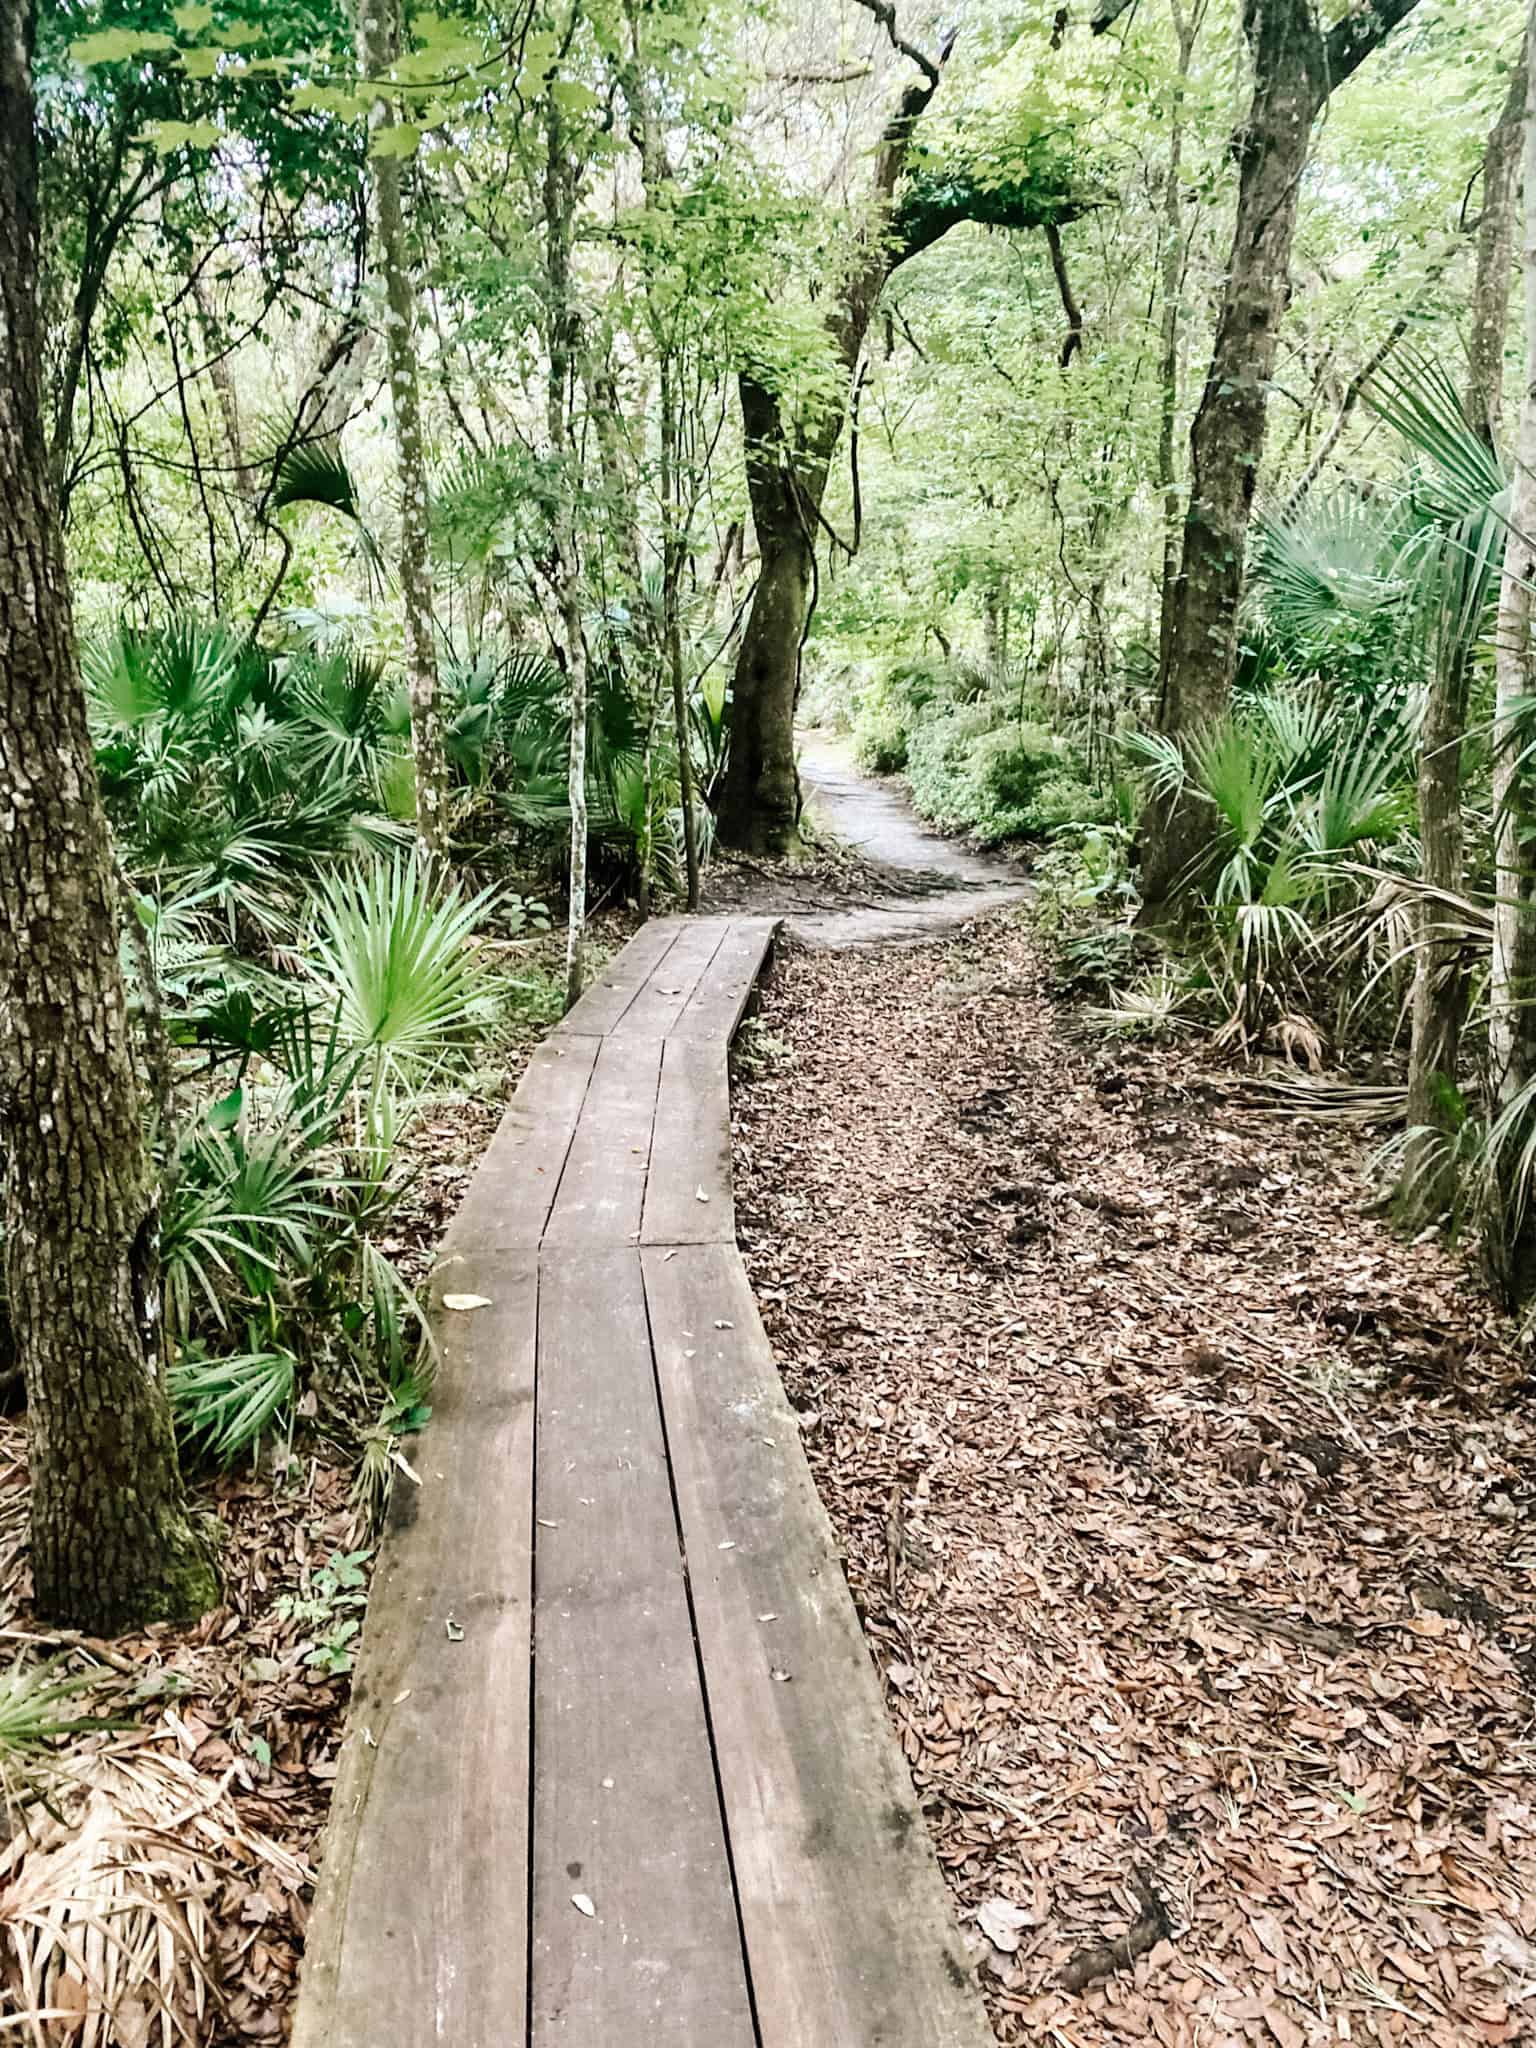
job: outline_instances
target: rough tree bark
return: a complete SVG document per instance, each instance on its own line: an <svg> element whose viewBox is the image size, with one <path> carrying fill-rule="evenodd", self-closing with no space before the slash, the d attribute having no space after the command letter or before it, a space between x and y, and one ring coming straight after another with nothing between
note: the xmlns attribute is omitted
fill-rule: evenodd
<svg viewBox="0 0 1536 2048"><path fill-rule="evenodd" d="M1490 1051L1495 1105L1507 1110L1536 1079L1536 880L1530 852L1536 819L1529 774L1520 770L1519 704L1530 699L1536 672L1532 636L1533 584L1536 580L1536 63L1536 4L1533 0L1527 24L1524 58L1519 78L1523 132L1524 226L1522 258L1526 367L1498 624L1493 770L1496 882L1490 1000ZM1519 1306L1536 1293L1536 1210L1516 1174L1506 1171L1502 1176L1500 1214L1489 1244L1490 1264L1509 1302ZM1500 329L1495 350L1490 322L1487 343L1474 358L1485 377L1502 376L1504 331ZM1521 151L1511 150L1511 183Z"/></svg>
<svg viewBox="0 0 1536 2048"><path fill-rule="evenodd" d="M410 264L402 206L402 165L398 155L370 153L376 239L386 298L386 341L400 505L399 569L404 613L405 648L416 792L416 834L419 847L428 856L445 853L449 836L449 778L438 689L428 511L427 463L420 404L415 285ZM357 0L357 60L364 79L382 87L404 44L399 0ZM369 119L371 144L396 124L392 105L381 88L372 102Z"/></svg>
<svg viewBox="0 0 1536 2048"><path fill-rule="evenodd" d="M1191 434L1191 485L1178 575L1165 590L1163 731L1180 737L1225 712L1235 668L1246 544L1265 429L1268 393L1289 286L1289 262L1313 124L1329 95L1415 6L1418 0L1356 0L1338 25L1324 33L1310 0L1243 0L1243 25L1253 62L1253 88L1248 117L1234 140L1240 178L1236 224L1210 370ZM1214 822L1197 800L1180 796L1152 808L1146 823L1142 878L1144 903L1154 917L1200 861Z"/></svg>
<svg viewBox="0 0 1536 2048"><path fill-rule="evenodd" d="M1470 995L1460 939L1445 930L1439 896L1459 894L1463 885L1462 758L1472 663L1469 649L1455 649L1438 664L1428 688L1420 738L1418 797L1422 878L1428 889L1417 915L1407 1115L1411 1136L1401 1197L1409 1214L1436 1214L1453 1194L1454 1171L1448 1143L1463 1118L1459 1081L1461 1042ZM1483 203L1473 292L1468 381L1462 406L1469 421L1492 447L1503 402L1505 341L1514 263L1526 78L1522 63L1485 147Z"/></svg>
<svg viewBox="0 0 1536 2048"><path fill-rule="evenodd" d="M4 1160L4 1258L10 1317L27 1390L32 1487L32 1561L37 1607L47 1617L94 1633L199 1610L216 1598L216 1580L184 1505L163 1371L155 1181L143 1140L120 964L114 870L80 686L58 508L42 426L36 156L30 60L34 22L27 0L0 0L0 476L0 824L0 1153Z"/></svg>

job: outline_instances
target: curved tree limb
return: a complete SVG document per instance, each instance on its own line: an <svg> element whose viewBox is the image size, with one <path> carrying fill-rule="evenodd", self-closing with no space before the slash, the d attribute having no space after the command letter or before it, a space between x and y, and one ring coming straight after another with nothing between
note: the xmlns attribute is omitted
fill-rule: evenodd
<svg viewBox="0 0 1536 2048"><path fill-rule="evenodd" d="M1044 229L1052 267L1068 328L1059 356L1060 367L1066 369L1082 346L1084 335L1084 318L1081 306L1075 296L1066 262L1059 224L1054 219L1046 222Z"/></svg>
<svg viewBox="0 0 1536 2048"><path fill-rule="evenodd" d="M927 79L930 91L936 90L940 80L940 69L953 45L955 31L951 30L936 64L914 45L904 39L898 31L894 6L887 0L857 0L859 4L874 16L885 29L892 47L919 68Z"/></svg>

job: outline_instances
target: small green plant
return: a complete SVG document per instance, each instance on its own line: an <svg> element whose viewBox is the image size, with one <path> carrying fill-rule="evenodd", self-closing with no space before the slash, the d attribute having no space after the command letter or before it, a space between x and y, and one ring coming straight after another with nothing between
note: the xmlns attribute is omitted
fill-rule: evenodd
<svg viewBox="0 0 1536 2048"><path fill-rule="evenodd" d="M749 1078L756 1078L792 1059L792 1049L787 1041L772 1033L758 1019L747 1019L730 1051L733 1065Z"/></svg>
<svg viewBox="0 0 1536 2048"><path fill-rule="evenodd" d="M53 1753L58 1744L78 1738L84 1732L126 1725L121 1717L94 1715L81 1711L83 1696L101 1686L105 1675L101 1670L69 1671L62 1656L30 1664L20 1657L0 1677L0 1788L8 1799L33 1798L46 1793L54 1772Z"/></svg>
<svg viewBox="0 0 1536 2048"><path fill-rule="evenodd" d="M302 1646L305 1665L328 1677L344 1675L352 1669L353 1646L361 1628L361 1613L367 1602L367 1572L363 1569L372 1552L366 1548L344 1553L336 1551L325 1564L311 1574L304 1593L283 1595L276 1604L278 1619L298 1623L311 1638Z"/></svg>
<svg viewBox="0 0 1536 2048"><path fill-rule="evenodd" d="M293 1402L298 1363L290 1351L268 1347L227 1356L205 1356L189 1350L172 1363L169 1379L170 1394L179 1434L219 1462L228 1463L245 1450L258 1445L263 1434Z"/></svg>

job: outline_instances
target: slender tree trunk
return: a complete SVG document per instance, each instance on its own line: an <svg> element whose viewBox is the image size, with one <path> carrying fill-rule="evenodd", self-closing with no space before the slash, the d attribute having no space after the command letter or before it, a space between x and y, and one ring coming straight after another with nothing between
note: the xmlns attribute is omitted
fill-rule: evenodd
<svg viewBox="0 0 1536 2048"><path fill-rule="evenodd" d="M1177 69L1170 113L1169 151L1164 200L1160 296L1160 401L1157 482L1163 508L1163 603L1160 623L1159 696L1165 691L1171 656L1171 629L1177 610L1183 510L1176 454L1182 288L1185 266L1182 176L1185 101L1196 38L1205 12L1205 0L1196 0L1188 15L1179 0L1174 0L1173 15L1178 48Z"/></svg>
<svg viewBox="0 0 1536 2048"><path fill-rule="evenodd" d="M1536 818L1529 773L1520 770L1519 704L1530 699L1536 674L1532 636L1533 581L1536 577L1536 68L1529 61L1536 44L1536 2L1532 3L1521 70L1524 178L1523 292L1527 375L1521 403L1516 466L1498 624L1493 776L1496 883L1490 1001L1490 1050L1495 1109L1506 1110L1536 1081L1536 881L1531 854ZM1492 1268L1511 1304L1523 1304L1536 1290L1536 1210L1517 1172L1501 1173L1500 1212L1488 1246ZM1503 374L1503 334L1495 351L1488 321L1489 344L1472 356L1486 377Z"/></svg>
<svg viewBox="0 0 1536 2048"><path fill-rule="evenodd" d="M387 354L400 504L400 578L404 611L405 649L416 789L417 842L427 856L446 853L449 839L449 778L439 698L428 515L427 463L420 402L416 302L402 207L402 166L397 155L370 155L377 247L385 285ZM398 0L357 0L357 59L364 79L382 82L403 44ZM392 105L381 93L373 101L368 128L374 145L395 124Z"/></svg>
<svg viewBox="0 0 1536 2048"><path fill-rule="evenodd" d="M571 269L575 192L558 103L552 91L546 95L546 153L545 186L548 349L547 429L552 459L560 470L551 546L552 567L570 717L567 790L570 824L565 1004L568 1010L578 999L585 984L585 937L588 857L587 759L588 677L581 600L580 551L576 504L580 462L573 429L575 359L579 325L572 297Z"/></svg>
<svg viewBox="0 0 1536 2048"><path fill-rule="evenodd" d="M1008 658L1008 615L1010 600L1010 576L1005 568L997 573L988 581L983 597L984 664L989 682L998 688L1006 685Z"/></svg>
<svg viewBox="0 0 1536 2048"><path fill-rule="evenodd" d="M682 577L688 560L691 507L686 515L680 456L681 410L676 389L675 325L657 312L653 301L652 323L659 364L660 492L662 516L663 652L670 685L684 840L687 904L690 913L699 910L701 889L698 832L681 624ZM630 102L633 137L639 150L643 183L648 203L654 207L662 190L672 184L672 170L654 115L646 78L637 11L630 9L632 65L625 89Z"/></svg>
<svg viewBox="0 0 1536 2048"><path fill-rule="evenodd" d="M4 1252L10 1319L27 1389L32 1488L32 1566L37 1607L48 1618L98 1634L153 1618L197 1613L216 1597L216 1580L185 1509L163 1375L157 1191L143 1139L120 963L113 864L78 675L68 579L41 418L36 155L30 57L34 22L26 0L0 0L0 476L0 901L0 1154L4 1161Z"/></svg>
<svg viewBox="0 0 1536 2048"><path fill-rule="evenodd" d="M1509 318L1509 285L1515 268L1521 191L1522 148L1528 85L1529 51L1524 45L1503 108L1489 136L1484 158L1482 206L1478 229L1477 269L1468 342L1468 407L1470 420L1491 448L1499 445Z"/></svg>
<svg viewBox="0 0 1536 2048"><path fill-rule="evenodd" d="M1425 895L1417 916L1408 1103L1410 1142L1402 1191L1409 1215L1435 1215L1452 1199L1455 1177L1450 1145L1465 1115L1459 1088L1460 1050L1470 994L1460 942L1443 931L1444 913L1433 895ZM1505 338L1514 260L1526 78L1521 64L1518 93L1512 90L1488 139L1484 162L1484 198L1472 302L1472 337L1464 408L1468 419L1492 445L1502 404ZM1462 759L1471 665L1470 651L1454 647L1439 661L1427 695L1421 735L1418 795L1423 880L1432 891L1457 894L1463 887ZM1518 845L1505 845L1503 854L1518 857ZM1505 657L1500 670L1506 685L1510 659Z"/></svg>
<svg viewBox="0 0 1536 2048"><path fill-rule="evenodd" d="M700 873L681 623L681 583L687 555L686 539L683 532L682 483L679 471L678 425L671 351L663 346L660 367L661 492L664 524L663 545L663 628L679 766L680 800L683 820L688 910L696 913L700 903Z"/></svg>
<svg viewBox="0 0 1536 2048"><path fill-rule="evenodd" d="M1359 0L1325 36L1310 0L1243 0L1243 26L1254 66L1249 115L1237 138L1239 191L1235 230L1210 370L1191 434L1191 486L1178 575L1165 590L1163 730L1181 738L1226 712L1235 668L1247 538L1265 432L1268 395L1289 288L1289 262L1313 124L1331 89L1348 77L1417 0ZM1186 794L1153 807L1146 822L1141 881L1146 912L1152 918L1197 868L1209 845L1213 821L1207 809Z"/></svg>

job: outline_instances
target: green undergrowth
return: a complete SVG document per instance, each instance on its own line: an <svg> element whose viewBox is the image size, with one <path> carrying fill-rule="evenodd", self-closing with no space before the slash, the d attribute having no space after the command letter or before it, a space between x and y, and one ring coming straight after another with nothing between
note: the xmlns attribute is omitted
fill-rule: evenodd
<svg viewBox="0 0 1536 2048"><path fill-rule="evenodd" d="M910 662L886 665L859 694L851 723L860 765L870 772L904 775L917 811L945 832L965 835L984 847L1107 822L1114 814L1114 795L1093 786L1074 740L1049 725L1039 707L995 688L973 664Z"/></svg>

